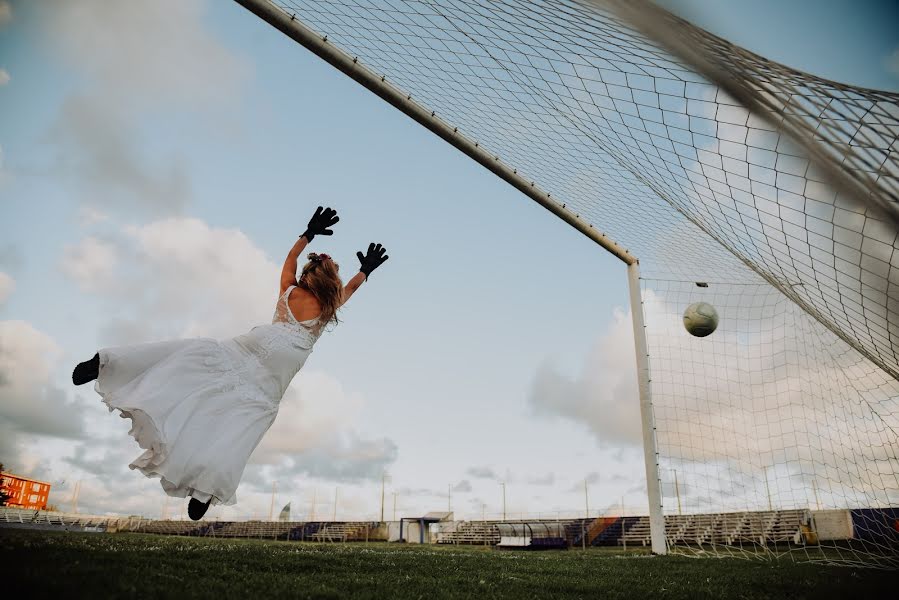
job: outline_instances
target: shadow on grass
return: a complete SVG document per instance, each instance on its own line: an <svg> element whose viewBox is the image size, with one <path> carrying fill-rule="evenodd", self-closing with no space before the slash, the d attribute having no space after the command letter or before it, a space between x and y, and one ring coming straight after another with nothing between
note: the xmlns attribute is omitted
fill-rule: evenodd
<svg viewBox="0 0 899 600"><path fill-rule="evenodd" d="M797 563L787 560L745 560L730 558L651 557L643 550L594 549L548 552L498 551L482 547L377 544L329 544L195 538L133 534L101 534L0 530L0 557L6 584L36 597L58 595L62 597L223 598L287 597L314 598L779 598L894 597L897 572Z"/></svg>

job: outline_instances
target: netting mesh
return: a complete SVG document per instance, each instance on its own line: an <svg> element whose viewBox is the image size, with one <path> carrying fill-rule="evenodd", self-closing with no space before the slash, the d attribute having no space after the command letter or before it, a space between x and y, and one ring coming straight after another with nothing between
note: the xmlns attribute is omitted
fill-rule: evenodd
<svg viewBox="0 0 899 600"><path fill-rule="evenodd" d="M810 480L823 507L848 508L896 507L896 386L899 370L899 255L896 251L899 208L899 95L836 84L778 65L741 49L640 2L606 2L495 0L278 0L273 3L472 140L637 256L661 303L682 309L695 292L685 281L724 281L711 298L728 314L720 333L700 341L690 339L664 319L648 323L661 460L671 472L679 468L692 490L688 506L705 511L809 506ZM766 484L772 496L758 499Z"/></svg>
<svg viewBox="0 0 899 600"><path fill-rule="evenodd" d="M883 209L883 214L895 223L899 214L899 175L894 157L889 156L896 134L896 120L899 116L895 95L833 82L789 69L730 43L646 2L622 0L607 0L599 3L610 5L629 22L636 24L652 39L658 41L727 90L749 109L766 114L779 130L786 130L824 167L841 180L839 184L847 192Z"/></svg>
<svg viewBox="0 0 899 600"><path fill-rule="evenodd" d="M647 279L642 281L664 511L670 515L783 511L793 521L764 527L736 521L726 526L707 522L707 529L669 523L668 542L722 552L758 551L760 545L774 552L798 552L813 557L835 558L821 548L839 548L845 541L822 539L817 547L800 543L803 525L813 530L811 518L829 509L855 509L855 529L876 529L884 514L875 510L899 506L899 384L806 314L771 285L712 283L700 288L693 282ZM855 555L899 566L895 553L899 532L883 531L881 535L859 535L852 549ZM721 321L714 335L704 338L691 337L682 326L684 308L699 300L714 305Z"/></svg>
<svg viewBox="0 0 899 600"><path fill-rule="evenodd" d="M888 198L896 192L899 163L895 142L899 125L899 96L839 86L760 59L731 65L752 65L745 75L781 109L765 120L612 14L572 1L543 2L468 0L343 2L284 0L277 3L472 138L566 203L640 257L644 272L700 271L705 278L732 274L733 268L715 263L710 236L891 374L899 378L899 317L899 260L896 222L860 199L836 192L826 172L812 164L802 147L777 130L787 122L813 129L824 142L816 145L840 157L846 172L876 181L877 196ZM726 53L733 47L692 27L691 38L706 40L710 51ZM697 241L660 248L656 240L670 240L677 229Z"/></svg>

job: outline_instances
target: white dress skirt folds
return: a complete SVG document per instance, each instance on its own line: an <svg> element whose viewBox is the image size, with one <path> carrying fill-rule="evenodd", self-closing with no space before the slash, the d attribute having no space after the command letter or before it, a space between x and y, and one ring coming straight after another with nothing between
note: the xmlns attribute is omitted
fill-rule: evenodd
<svg viewBox="0 0 899 600"><path fill-rule="evenodd" d="M99 351L100 371L94 387L110 410L119 410L122 418L132 419L130 434L145 451L129 465L148 477L159 478L167 495L178 497L190 496L202 502L231 505L236 502L236 491L249 457L276 418L281 398L293 378L308 358L319 336L315 332L316 320L298 321L287 306L287 298L295 286L291 286L278 301L272 324L255 327L248 333L226 340L202 338L106 348Z"/></svg>

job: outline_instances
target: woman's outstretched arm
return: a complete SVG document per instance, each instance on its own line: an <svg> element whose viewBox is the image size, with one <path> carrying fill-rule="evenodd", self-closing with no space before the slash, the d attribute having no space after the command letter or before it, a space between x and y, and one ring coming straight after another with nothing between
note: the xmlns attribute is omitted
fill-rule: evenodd
<svg viewBox="0 0 899 600"><path fill-rule="evenodd" d="M349 299L361 286L366 279L365 273L359 272L348 282L344 288L341 305L346 303Z"/></svg>
<svg viewBox="0 0 899 600"><path fill-rule="evenodd" d="M304 233L296 242L289 252L285 260L280 277L280 294L284 293L288 287L297 285L296 273L298 266L298 258L306 247L308 243Z"/></svg>
<svg viewBox="0 0 899 600"><path fill-rule="evenodd" d="M324 208L319 206L310 220L306 230L297 241L289 252L282 269L280 281L280 295L289 287L297 284L296 274L297 270L297 260L309 242L313 241L314 235L334 235L330 228L339 221L336 211L330 207Z"/></svg>
<svg viewBox="0 0 899 600"><path fill-rule="evenodd" d="M360 262L360 272L353 277L344 288L342 304L345 304L353 294L368 278L373 270L377 268L386 261L389 257L386 253L386 249L380 244L370 243L367 254L363 256L362 252L357 252L357 257Z"/></svg>

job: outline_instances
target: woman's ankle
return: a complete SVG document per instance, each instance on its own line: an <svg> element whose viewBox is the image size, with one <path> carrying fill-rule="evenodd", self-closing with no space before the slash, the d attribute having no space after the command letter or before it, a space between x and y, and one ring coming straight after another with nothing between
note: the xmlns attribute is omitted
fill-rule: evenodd
<svg viewBox="0 0 899 600"><path fill-rule="evenodd" d="M74 385L81 385L97 379L99 375L99 365L100 361L98 352L92 358L77 365L73 371L72 377Z"/></svg>

